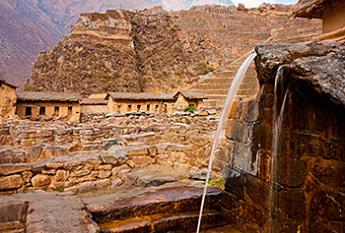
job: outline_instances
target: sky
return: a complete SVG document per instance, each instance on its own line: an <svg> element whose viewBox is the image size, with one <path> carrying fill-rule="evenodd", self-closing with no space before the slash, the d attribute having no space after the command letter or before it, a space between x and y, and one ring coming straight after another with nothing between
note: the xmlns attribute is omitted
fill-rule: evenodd
<svg viewBox="0 0 345 233"><path fill-rule="evenodd" d="M292 4L297 2L299 0L232 0L232 2L236 4L241 3L245 4L248 7L256 7L265 2L268 3L277 3Z"/></svg>
<svg viewBox="0 0 345 233"><path fill-rule="evenodd" d="M239 5L237 4L242 3L246 5L246 7L250 8L251 7L257 7L263 3L265 2L268 3L274 3L293 4L295 3L299 0L231 0L235 5ZM170 10L177 10L186 9L187 6L193 1L191 0L161 0L156 2L161 2L164 8Z"/></svg>

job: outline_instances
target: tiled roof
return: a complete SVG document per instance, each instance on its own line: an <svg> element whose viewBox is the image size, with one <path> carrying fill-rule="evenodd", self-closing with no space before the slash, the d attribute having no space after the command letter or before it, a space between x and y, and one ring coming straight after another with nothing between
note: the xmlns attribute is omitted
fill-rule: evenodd
<svg viewBox="0 0 345 233"><path fill-rule="evenodd" d="M53 92L24 92L18 95L18 99L24 101L46 101L73 102L80 102L78 101L82 98L81 97L78 93L71 93Z"/></svg>
<svg viewBox="0 0 345 233"><path fill-rule="evenodd" d="M109 92L109 94L113 99L126 100L174 100L174 94L167 94L149 93L135 93L117 92Z"/></svg>
<svg viewBox="0 0 345 233"><path fill-rule="evenodd" d="M199 92L187 91L178 91L175 95L175 96L179 94L183 95L185 98L190 99L205 99L206 97L203 93Z"/></svg>
<svg viewBox="0 0 345 233"><path fill-rule="evenodd" d="M113 99L124 100L175 100L179 94L183 95L185 98L190 99L205 99L205 95L199 92L185 91L179 91L175 93L134 93L114 92L110 92L109 94Z"/></svg>

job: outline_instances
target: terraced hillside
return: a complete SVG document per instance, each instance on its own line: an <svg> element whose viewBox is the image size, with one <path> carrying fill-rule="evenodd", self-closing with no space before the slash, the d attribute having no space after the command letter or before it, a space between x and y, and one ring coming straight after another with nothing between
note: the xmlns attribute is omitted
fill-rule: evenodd
<svg viewBox="0 0 345 233"><path fill-rule="evenodd" d="M215 71L200 77L199 81L189 87L190 90L204 93L208 99L206 102L208 106L215 106L219 107L223 106L227 94L234 77L241 64L256 44L284 42L289 42L308 41L314 36L320 33L320 23L316 20L312 21L290 17L290 10L288 7L278 6L264 5L260 8L249 11L245 9L237 8L238 9L219 7L214 8L208 7L204 7L196 8L192 14L181 13L186 20L180 23L187 30L189 30L189 34L200 34L202 30L208 37L212 39L212 44L220 46L214 49L222 52L215 53L210 62L218 65ZM259 85L256 77L256 73L252 64L248 71L237 95L237 99L254 96L258 93ZM213 25L222 25L220 29ZM212 22L208 22L208 18L212 18ZM229 20L233 18L233 23ZM198 23L199 27L194 25ZM269 22L266 18L270 18Z"/></svg>
<svg viewBox="0 0 345 233"><path fill-rule="evenodd" d="M53 49L43 53L39 56L34 66L32 76L25 88L26 90L59 91L67 91L80 92L84 94L107 91L126 91L139 92L143 91L168 92L186 88L198 82L200 76L216 70L215 75L218 80L224 78L225 84L230 80L237 67L232 64L234 60L249 52L257 44L264 42L269 38L283 41L297 38L301 40L319 33L321 29L320 20L292 19L290 18L291 7L279 5L265 5L259 8L249 10L242 7L207 6L195 7L188 11L182 11L169 13L158 7L153 9L133 12L125 11L110 11L104 14L84 14L73 28L71 34L63 40ZM221 102L224 97L224 92L229 86L225 85L204 92L209 96L211 101ZM206 87L201 85L201 89ZM288 28L287 32L284 27Z"/></svg>

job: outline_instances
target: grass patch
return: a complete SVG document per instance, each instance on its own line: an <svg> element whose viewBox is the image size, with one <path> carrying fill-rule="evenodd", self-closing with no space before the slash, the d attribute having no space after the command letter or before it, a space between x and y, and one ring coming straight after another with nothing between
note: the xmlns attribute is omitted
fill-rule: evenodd
<svg viewBox="0 0 345 233"><path fill-rule="evenodd" d="M189 107L185 109L185 112L195 113L196 111L196 107L192 106L189 106Z"/></svg>

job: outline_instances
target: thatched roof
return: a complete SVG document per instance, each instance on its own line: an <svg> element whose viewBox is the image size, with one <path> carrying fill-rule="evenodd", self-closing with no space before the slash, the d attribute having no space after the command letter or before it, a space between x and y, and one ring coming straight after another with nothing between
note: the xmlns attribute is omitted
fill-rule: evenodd
<svg viewBox="0 0 345 233"><path fill-rule="evenodd" d="M4 84L13 88L17 88L18 87L14 85L3 79L0 79L0 84Z"/></svg>
<svg viewBox="0 0 345 233"><path fill-rule="evenodd" d="M86 99L82 99L80 103L82 105L106 105L108 104L108 100L103 99L99 98L88 98Z"/></svg>
<svg viewBox="0 0 345 233"><path fill-rule="evenodd" d="M174 94L168 94L150 93L135 93L117 92L109 92L109 94L113 99L122 100L174 100Z"/></svg>
<svg viewBox="0 0 345 233"><path fill-rule="evenodd" d="M25 101L45 101L72 102L79 102L81 98L81 96L79 94L75 93L71 93L53 92L24 92L18 95L18 100Z"/></svg>
<svg viewBox="0 0 345 233"><path fill-rule="evenodd" d="M305 0L300 0L296 6L296 11L295 9L294 15L298 17L315 18L322 18L323 14L323 12L325 9L326 4L330 4L331 0ZM338 1L336 0L332 0L333 1ZM340 1L344 1L342 0L337 0Z"/></svg>

